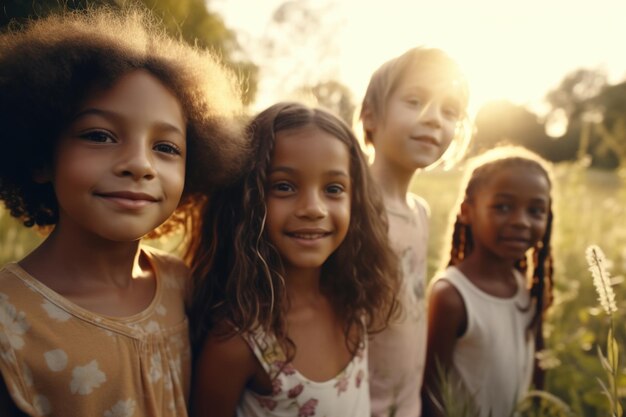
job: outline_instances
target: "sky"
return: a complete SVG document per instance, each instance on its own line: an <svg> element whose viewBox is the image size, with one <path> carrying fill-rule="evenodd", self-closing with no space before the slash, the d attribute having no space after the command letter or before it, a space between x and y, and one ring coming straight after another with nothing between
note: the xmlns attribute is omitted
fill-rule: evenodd
<svg viewBox="0 0 626 417"><path fill-rule="evenodd" d="M372 71L385 61L414 46L424 45L443 49L459 63L469 80L471 93L471 110L475 111L488 100L505 99L528 107L538 113L545 111L544 97L548 91L557 87L566 74L580 68L605 70L612 84L626 79L626 0L599 0L580 2L568 0L477 0L465 1L439 0L430 2L421 0L307 0L312 7L326 7L327 17L316 33L327 37L320 41L333 44L332 75L349 87L359 102ZM272 13L284 0L209 0L209 8L221 14L229 28L235 30L254 56L260 41L267 35ZM298 46L270 63L255 62L261 66L261 82L258 102L264 106L279 98L281 80L270 80L279 72L276 67L289 67L289 60L304 52L305 45ZM324 68L319 61L307 63L314 70ZM336 28L332 35L328 35L328 27Z"/></svg>

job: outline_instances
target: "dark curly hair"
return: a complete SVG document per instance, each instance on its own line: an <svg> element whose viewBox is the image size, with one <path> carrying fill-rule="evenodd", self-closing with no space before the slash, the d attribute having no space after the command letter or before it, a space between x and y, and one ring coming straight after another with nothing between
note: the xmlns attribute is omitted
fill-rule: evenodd
<svg viewBox="0 0 626 417"><path fill-rule="evenodd" d="M186 120L187 153L185 187L182 202L174 218L182 222L181 212L191 208L189 202L195 193L209 192L217 185L227 183L241 169L247 147L240 119L243 115L238 82L212 53L168 37L147 12L134 7L122 11L102 8L79 12L68 12L29 22L22 27L16 25L0 36L0 140L4 149L0 154L0 197L12 215L22 220L26 226L53 226L58 220L58 207L52 184L39 184L32 180L35 172L51 167L59 135L68 124L88 92L95 88L107 88L123 75L136 70L145 70L161 81L180 101Z"/></svg>
<svg viewBox="0 0 626 417"><path fill-rule="evenodd" d="M280 255L268 239L265 231L267 175L270 165L277 133L284 130L301 128L312 125L335 137L348 147L350 158L350 176L352 183L350 224L347 235L339 247L322 266L321 286L343 323L348 347L354 354L364 334L363 318L369 332L381 331L398 308L395 296L398 285L398 261L388 242L386 217L382 200L370 176L366 160L355 137L347 125L329 112L295 103L277 103L257 115L248 126L248 134L253 148L251 165L244 178L235 186L221 190L204 209L202 226L196 230L196 238L190 252L194 283L192 308L190 313L194 343L201 343L206 334L225 323L230 323L228 334L253 331L259 327L274 334L286 351L289 359L293 357L295 347L287 336L284 318L288 302L285 289L284 270ZM351 337L351 329L359 329L357 337Z"/></svg>

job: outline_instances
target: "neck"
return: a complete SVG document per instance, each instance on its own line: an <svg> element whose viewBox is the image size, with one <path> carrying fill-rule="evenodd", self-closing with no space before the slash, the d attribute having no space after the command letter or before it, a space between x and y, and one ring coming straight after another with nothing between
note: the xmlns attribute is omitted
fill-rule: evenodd
<svg viewBox="0 0 626 417"><path fill-rule="evenodd" d="M119 242L73 234L69 236L65 234L57 227L41 245L19 263L38 280L45 281L49 280L77 284L99 283L118 287L126 287L132 279L141 276L140 258L139 260L140 248L139 241L125 242Z"/></svg>
<svg viewBox="0 0 626 417"><path fill-rule="evenodd" d="M396 165L388 163L382 158L376 158L370 168L373 177L379 186L379 188L386 202L394 204L401 204L406 205L406 197L414 172L398 168Z"/></svg>
<svg viewBox="0 0 626 417"><path fill-rule="evenodd" d="M291 305L298 304L303 300L318 298L322 295L320 284L321 274L321 268L298 269L287 267L285 273L287 295L290 301Z"/></svg>
<svg viewBox="0 0 626 417"><path fill-rule="evenodd" d="M506 280L510 279L514 265L511 261L493 256L487 256L475 250L461 262L462 269L484 276L499 278Z"/></svg>

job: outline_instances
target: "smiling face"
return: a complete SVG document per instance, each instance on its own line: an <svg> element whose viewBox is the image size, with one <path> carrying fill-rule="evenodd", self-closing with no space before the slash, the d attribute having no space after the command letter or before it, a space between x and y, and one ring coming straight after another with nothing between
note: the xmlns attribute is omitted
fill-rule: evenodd
<svg viewBox="0 0 626 417"><path fill-rule="evenodd" d="M535 246L545 234L550 206L550 186L545 174L535 167L517 164L513 166L504 167L494 172L486 182L477 187L475 194L467 201L463 203L461 216L463 223L470 225L474 242L474 248L470 256L484 256L513 263L523 258L528 249Z"/></svg>
<svg viewBox="0 0 626 417"><path fill-rule="evenodd" d="M93 91L81 105L72 121L59 138L51 177L59 207L59 219L55 232L66 232L87 235L111 241L134 241L149 233L165 221L178 206L183 191L185 174L186 132L184 115L179 101L159 80L147 72L138 70L121 77L109 88Z"/></svg>
<svg viewBox="0 0 626 417"><path fill-rule="evenodd" d="M334 136L310 125L296 129L279 131L276 135L275 145L268 174L266 196L267 211L266 232L269 239L279 252L287 271L310 269L318 269L340 245L346 236L350 222L351 194L350 162L348 147Z"/></svg>
<svg viewBox="0 0 626 417"><path fill-rule="evenodd" d="M409 69L399 84L388 98L384 116L365 111L364 126L370 133L377 160L382 160L386 164L411 173L417 169L424 168L436 162L448 148L454 136L463 112L458 86L446 76L441 76L436 68L428 68Z"/></svg>

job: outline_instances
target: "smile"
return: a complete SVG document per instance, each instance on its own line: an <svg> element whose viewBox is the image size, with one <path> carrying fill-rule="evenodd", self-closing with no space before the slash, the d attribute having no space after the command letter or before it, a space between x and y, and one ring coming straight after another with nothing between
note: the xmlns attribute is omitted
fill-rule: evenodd
<svg viewBox="0 0 626 417"><path fill-rule="evenodd" d="M290 237L296 238L297 239L310 240L314 240L323 238L330 235L330 232L287 232L286 234Z"/></svg>

